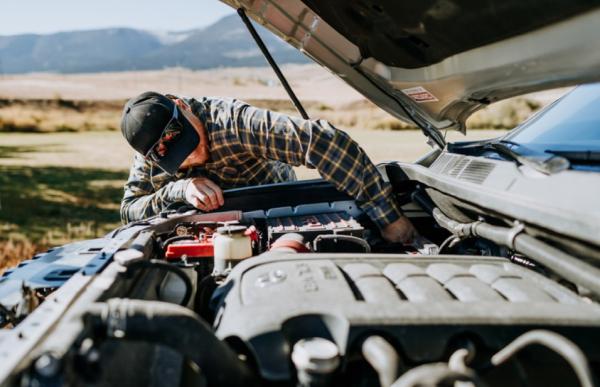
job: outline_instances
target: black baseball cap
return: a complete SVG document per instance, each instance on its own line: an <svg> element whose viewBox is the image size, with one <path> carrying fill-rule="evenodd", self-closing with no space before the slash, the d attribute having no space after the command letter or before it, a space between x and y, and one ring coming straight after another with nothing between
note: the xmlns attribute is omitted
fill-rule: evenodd
<svg viewBox="0 0 600 387"><path fill-rule="evenodd" d="M155 163L168 174L174 175L179 167L198 145L200 141L197 131L181 112L174 101L159 93L153 92L145 92L129 100L124 107L121 123L121 128L123 135L131 146L138 152ZM161 144L161 153L156 151L158 144Z"/></svg>

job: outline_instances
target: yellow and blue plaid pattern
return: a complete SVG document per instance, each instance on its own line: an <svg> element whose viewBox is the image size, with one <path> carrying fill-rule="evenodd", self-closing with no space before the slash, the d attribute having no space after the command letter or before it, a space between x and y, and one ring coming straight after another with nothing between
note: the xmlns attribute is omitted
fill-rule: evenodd
<svg viewBox="0 0 600 387"><path fill-rule="evenodd" d="M205 165L178 172L175 176L170 176L136 153L125 189L125 193L121 206L121 217L124 222L139 220L157 214L171 204L185 201L185 190L189 179L199 176L207 177L224 189L297 180L292 166L304 166L317 169L321 176L339 190L348 194L355 199L365 213L381 228L402 216L393 198L391 186L385 182L365 152L344 132L336 129L325 120L307 120L254 107L242 101L233 99L202 98L185 100L205 125L209 139L210 159Z"/></svg>

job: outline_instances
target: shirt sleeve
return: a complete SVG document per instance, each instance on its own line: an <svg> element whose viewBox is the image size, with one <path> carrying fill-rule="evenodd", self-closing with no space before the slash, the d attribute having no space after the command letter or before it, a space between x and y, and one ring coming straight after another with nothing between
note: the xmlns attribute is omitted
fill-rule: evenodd
<svg viewBox="0 0 600 387"><path fill-rule="evenodd" d="M150 217L159 213L173 203L185 201L185 191L190 179L183 179L169 182L157 189L154 188L151 179L151 163L138 154L136 154L130 172L129 177L124 188L125 192L121 204L120 213L122 222L126 223L143 219Z"/></svg>
<svg viewBox="0 0 600 387"><path fill-rule="evenodd" d="M344 132L335 128L326 120L307 120L254 107L234 99L227 110L232 114L231 121L243 148L255 156L260 158L280 161L296 166L302 165L317 169L323 179L331 183L340 191L346 193L355 199L363 211L382 229L402 216L393 195L391 185L385 182L375 166L361 147Z"/></svg>

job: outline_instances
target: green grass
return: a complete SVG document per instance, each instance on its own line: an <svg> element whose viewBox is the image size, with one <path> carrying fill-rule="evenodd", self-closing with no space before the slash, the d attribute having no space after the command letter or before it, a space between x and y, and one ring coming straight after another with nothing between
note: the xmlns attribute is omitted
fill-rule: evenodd
<svg viewBox="0 0 600 387"><path fill-rule="evenodd" d="M99 237L118 226L120 222L118 209L123 192L123 183L127 174L125 170L114 170L91 167L75 167L85 163L80 152L69 157L69 144L43 144L23 145L32 142L28 136L23 136L20 144L0 146L0 270L51 246L60 245L75 240ZM70 166L36 165L36 157L45 157L50 153L58 153L64 164ZM77 142L94 140L93 136L80 136ZM10 142L15 138L5 135L2 142Z"/></svg>
<svg viewBox="0 0 600 387"><path fill-rule="evenodd" d="M37 252L45 250L49 247L64 244L75 240L95 238L103 235L120 224L118 205L122 196L123 173L98 169L89 169L53 167L0 166L0 271L30 257Z"/></svg>
<svg viewBox="0 0 600 387"><path fill-rule="evenodd" d="M0 239L22 235L33 242L49 244L63 243L74 237L86 238L98 236L116 226L119 221L118 204L122 196L123 173L98 169L46 167L0 166L0 223L4 231Z"/></svg>

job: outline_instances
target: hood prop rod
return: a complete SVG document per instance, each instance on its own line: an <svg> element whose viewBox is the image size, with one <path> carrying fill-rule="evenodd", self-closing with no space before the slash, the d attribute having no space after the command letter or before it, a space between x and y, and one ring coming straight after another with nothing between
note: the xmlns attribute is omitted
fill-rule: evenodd
<svg viewBox="0 0 600 387"><path fill-rule="evenodd" d="M238 8L237 12L244 23L267 61L272 68L284 88L288 94L295 107L304 119L310 119L304 108L292 89L275 61L263 41L247 16L243 8Z"/></svg>

